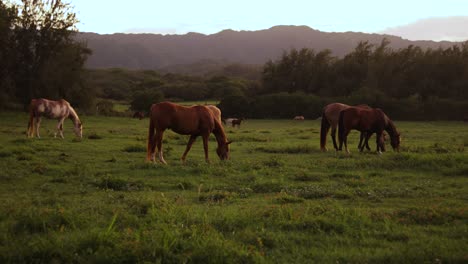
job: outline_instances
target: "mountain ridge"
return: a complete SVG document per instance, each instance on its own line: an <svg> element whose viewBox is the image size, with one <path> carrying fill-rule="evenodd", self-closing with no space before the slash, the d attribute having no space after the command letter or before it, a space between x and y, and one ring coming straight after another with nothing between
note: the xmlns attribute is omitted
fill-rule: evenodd
<svg viewBox="0 0 468 264"><path fill-rule="evenodd" d="M226 29L214 34L206 34L191 32L181 35L170 34L166 35L146 33L125 33L105 34L101 35L96 33L78 33L76 38L81 41L86 41L93 53L88 59L86 67L91 68L106 68L151 69L156 70L177 65L192 64L206 60L245 64L263 64L267 61L279 58L283 52L292 49L310 48L319 51L326 49L331 49L333 55L341 57L353 50L360 41L369 41L369 43L379 45L384 37L390 41L390 47L395 49L404 48L410 45L418 46L422 48L445 48L459 43L444 41L438 42L425 40L419 41L410 41L397 36L382 34L371 34L359 32L324 32L305 26L275 26L267 29L252 31Z"/></svg>

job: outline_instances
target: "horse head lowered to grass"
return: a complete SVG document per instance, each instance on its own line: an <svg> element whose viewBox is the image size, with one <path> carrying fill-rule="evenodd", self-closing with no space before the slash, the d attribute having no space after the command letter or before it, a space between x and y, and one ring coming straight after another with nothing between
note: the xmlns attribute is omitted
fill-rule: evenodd
<svg viewBox="0 0 468 264"><path fill-rule="evenodd" d="M28 124L28 129L27 133L28 137L34 137L34 133L40 139L39 127L40 128L41 117L44 116L51 119L58 119L57 130L54 135L55 138L58 132L62 139L63 137L63 123L66 118L70 118L74 124L74 131L76 135L80 138L82 138L82 124L76 112L67 101L62 99L57 101L56 101L41 98L37 99L32 99L29 106L30 116Z"/></svg>
<svg viewBox="0 0 468 264"><path fill-rule="evenodd" d="M221 160L229 159L229 142L226 137L223 127L217 116L215 116L209 108L201 105L189 107L179 105L169 102L164 102L152 105L149 114L150 123L149 127L147 151L147 161L155 161L155 148L158 147L158 158L162 164L167 164L163 157L162 144L163 133L166 129L170 129L179 134L190 136L186 149L181 158L184 163L186 156L195 140L198 136L202 136L206 162L209 162L208 153L208 140L211 133L215 135L218 145L216 152Z"/></svg>

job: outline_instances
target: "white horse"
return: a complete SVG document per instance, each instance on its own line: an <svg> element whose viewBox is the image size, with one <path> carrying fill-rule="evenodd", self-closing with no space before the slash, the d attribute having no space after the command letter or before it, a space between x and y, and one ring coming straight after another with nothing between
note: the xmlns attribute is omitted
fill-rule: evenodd
<svg viewBox="0 0 468 264"><path fill-rule="evenodd" d="M82 124L76 112L67 101L62 99L57 101L56 101L41 98L37 99L32 99L30 105L30 116L28 124L28 131L27 133L28 137L34 137L34 133L40 139L39 127L40 128L41 117L44 116L51 119L58 119L57 130L54 134L54 137L56 137L58 132L62 139L63 137L63 122L67 117L71 119L74 124L74 131L77 137L82 138Z"/></svg>

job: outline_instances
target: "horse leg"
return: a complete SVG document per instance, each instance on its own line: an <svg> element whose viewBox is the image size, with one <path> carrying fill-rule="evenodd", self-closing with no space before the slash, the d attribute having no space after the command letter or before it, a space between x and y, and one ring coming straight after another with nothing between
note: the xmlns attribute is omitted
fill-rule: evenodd
<svg viewBox="0 0 468 264"><path fill-rule="evenodd" d="M369 140L372 136L372 133L368 133L367 137L366 135L365 146L368 151L372 150L371 149L369 145ZM364 146L363 147L364 149Z"/></svg>
<svg viewBox="0 0 468 264"><path fill-rule="evenodd" d="M64 138L63 133L63 120L60 125L60 135L62 139Z"/></svg>
<svg viewBox="0 0 468 264"><path fill-rule="evenodd" d="M360 140L358 145L358 149L360 150L361 153L363 150L362 146L363 142L363 141L366 136L365 132L361 132L360 135Z"/></svg>
<svg viewBox="0 0 468 264"><path fill-rule="evenodd" d="M164 160L162 146L163 131L158 131L157 129L155 137L156 139L156 143L158 150L158 159L159 159L161 163L166 164L168 163ZM154 146L153 149L152 153L154 153Z"/></svg>
<svg viewBox="0 0 468 264"><path fill-rule="evenodd" d="M385 146L384 134L382 133L379 138L381 149L382 152L385 152L386 151Z"/></svg>
<svg viewBox="0 0 468 264"><path fill-rule="evenodd" d="M34 131L33 133L34 125L34 118L31 112L30 117L30 119L28 123L27 137L29 138L34 136Z"/></svg>
<svg viewBox="0 0 468 264"><path fill-rule="evenodd" d="M349 129L349 131L345 131L345 132L344 136L343 141L345 148L347 154L351 153L350 152L347 145L347 137L350 131Z"/></svg>
<svg viewBox="0 0 468 264"><path fill-rule="evenodd" d="M324 133L324 135L321 135L321 151L324 151L325 152L329 150L326 148L326 137L328 133L329 129L329 127L326 127L321 129L321 133Z"/></svg>
<svg viewBox="0 0 468 264"><path fill-rule="evenodd" d="M148 139L147 154L147 161L154 162L155 162L155 157L156 139L156 135L154 134L150 134ZM152 139L152 140L149 139L153 138Z"/></svg>
<svg viewBox="0 0 468 264"><path fill-rule="evenodd" d="M365 146L369 151L371 149L368 146L368 141L369 139L372 135L372 133L368 132L362 132L361 134L361 138L365 139L364 140L361 145L361 141L360 143L360 152L363 152Z"/></svg>
<svg viewBox="0 0 468 264"><path fill-rule="evenodd" d="M382 133L377 132L376 134L376 138L377 152L379 155L383 153L381 152L384 151L382 143Z"/></svg>
<svg viewBox="0 0 468 264"><path fill-rule="evenodd" d="M185 161L187 154L191 148L196 139L197 136L193 135L191 135L187 144L185 152L183 154L181 159L184 164L185 162Z"/></svg>
<svg viewBox="0 0 468 264"><path fill-rule="evenodd" d="M59 120L57 126L57 130L54 134L54 138L56 138L58 132L63 140L64 136L63 135L63 126L64 118L63 118Z"/></svg>
<svg viewBox="0 0 468 264"><path fill-rule="evenodd" d="M207 163L210 163L208 156L208 144L209 134L204 134L203 136L202 134L203 142L205 157L205 159Z"/></svg>
<svg viewBox="0 0 468 264"><path fill-rule="evenodd" d="M39 139L40 138L40 134L39 131L41 119L39 116L35 121L36 121L35 128L36 126L36 135Z"/></svg>
<svg viewBox="0 0 468 264"><path fill-rule="evenodd" d="M337 129L336 127L332 127L331 134L332 139L335 150L338 150L339 149L336 141L336 133Z"/></svg>

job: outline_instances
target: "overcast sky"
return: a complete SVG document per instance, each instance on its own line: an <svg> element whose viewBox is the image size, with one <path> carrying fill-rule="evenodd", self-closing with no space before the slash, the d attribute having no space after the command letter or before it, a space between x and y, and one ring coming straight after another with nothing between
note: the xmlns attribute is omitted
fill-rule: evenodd
<svg viewBox="0 0 468 264"><path fill-rule="evenodd" d="M419 39L442 40L468 40L468 0L395 0L389 1L367 0L257 0L155 0L71 0L70 2L80 21L78 29L85 32L94 32L102 34L123 33L143 33L184 34L188 32L197 32L205 34L214 34L224 29L243 30L258 30L265 29L278 25L305 25L318 30L329 32L341 32L350 31L370 33L387 33L413 40Z"/></svg>

